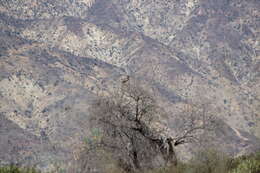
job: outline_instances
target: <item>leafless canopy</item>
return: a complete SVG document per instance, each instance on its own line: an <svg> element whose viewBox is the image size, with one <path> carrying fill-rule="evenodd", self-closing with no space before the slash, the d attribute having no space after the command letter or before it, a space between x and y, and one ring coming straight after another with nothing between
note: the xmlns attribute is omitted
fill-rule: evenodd
<svg viewBox="0 0 260 173"><path fill-rule="evenodd" d="M125 170L130 172L132 171L150 168L171 163L177 164L173 146L175 146L196 140L197 131L205 129L209 125L210 117L207 117L205 112L192 109L192 112L184 112L187 116L183 116L181 130L175 138L166 134L159 130L159 134L152 126L153 122L155 122L155 117L157 117L164 113L163 109L158 106L154 97L143 87L135 81L129 80L122 83L122 87L111 95L101 96L93 103L91 111L92 117L92 123L93 127L100 129L100 133L88 147L87 152L93 152L96 148L101 148L111 153L114 158L118 160L118 164ZM84 170L89 163L87 159L84 164ZM158 163L158 165L153 165L150 163Z"/></svg>
<svg viewBox="0 0 260 173"><path fill-rule="evenodd" d="M216 127L216 116L213 114L212 109L210 104L208 103L201 104L197 103L196 105L194 104L189 104L184 107L184 109L177 118L179 120L176 124L176 136L173 137L174 145L175 146L182 144L196 142L200 142L200 136L206 131L213 131Z"/></svg>

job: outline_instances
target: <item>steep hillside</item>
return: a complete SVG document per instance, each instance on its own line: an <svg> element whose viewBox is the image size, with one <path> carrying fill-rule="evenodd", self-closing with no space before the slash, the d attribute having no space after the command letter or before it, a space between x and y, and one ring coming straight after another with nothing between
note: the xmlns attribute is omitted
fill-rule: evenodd
<svg viewBox="0 0 260 173"><path fill-rule="evenodd" d="M260 58L259 33L260 3L256 0L185 0L181 1L177 0L170 1L166 0L64 0L39 0L1 0L0 5L0 105L0 164L15 162L23 164L35 164L44 169L51 169L56 165L62 165L67 161L76 160L85 137L89 133L88 124L88 105L98 92L107 91L117 83L122 75L130 75L146 81L149 86L153 88L158 99L170 116L165 119L173 135L176 130L176 115L189 103L212 103L216 115L221 121L221 128L213 134L214 140L211 145L221 145L223 150L235 155L247 153L260 147ZM177 148L179 158L187 158L193 147L189 145L182 148Z"/></svg>

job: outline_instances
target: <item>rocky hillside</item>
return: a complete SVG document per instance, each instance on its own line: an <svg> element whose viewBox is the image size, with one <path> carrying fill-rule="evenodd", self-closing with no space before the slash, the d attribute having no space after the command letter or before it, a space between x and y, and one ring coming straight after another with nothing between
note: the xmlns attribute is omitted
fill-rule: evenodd
<svg viewBox="0 0 260 173"><path fill-rule="evenodd" d="M84 138L89 134L88 123L88 105L97 93L105 91L117 84L122 75L130 75L146 81L154 90L158 98L170 116L164 119L174 135L176 129L176 115L190 102L196 103L207 102L213 105L215 114L222 121L222 126L215 132L213 144L234 155L245 154L260 147L260 45L260 21L260 2L256 0L151 0L44 0L0 0L0 149L0 165L13 162L23 164L32 164L44 169L51 169L58 165L62 166L78 158ZM176 148L179 157L184 158L192 151L190 145L183 148Z"/></svg>

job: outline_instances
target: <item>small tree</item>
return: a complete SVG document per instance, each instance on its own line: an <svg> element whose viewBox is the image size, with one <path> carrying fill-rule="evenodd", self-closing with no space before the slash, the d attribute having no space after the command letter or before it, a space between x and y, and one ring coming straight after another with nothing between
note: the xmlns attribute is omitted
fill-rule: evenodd
<svg viewBox="0 0 260 173"><path fill-rule="evenodd" d="M83 164L83 169L86 169L90 163L88 156L89 156L101 148L111 154L112 157L117 160L120 167L129 172L145 169L149 169L154 167L163 166L168 163L177 164L177 162L174 150L174 146L190 142L195 138L197 130L205 129L207 120L205 116L202 116L204 122L196 125L199 121L196 121L195 114L187 117L191 118L182 122L185 127L183 132L175 137L173 137L166 133L164 133L164 129L155 128L154 123L160 120L156 117L159 117L166 112L160 107L159 107L154 97L142 86L135 80L132 80L128 79L123 81L120 89L112 94L99 97L93 104L91 109L92 121L93 127L98 127L100 130L100 136L95 138L95 142L90 142L86 151L87 153L84 154L85 160Z"/></svg>

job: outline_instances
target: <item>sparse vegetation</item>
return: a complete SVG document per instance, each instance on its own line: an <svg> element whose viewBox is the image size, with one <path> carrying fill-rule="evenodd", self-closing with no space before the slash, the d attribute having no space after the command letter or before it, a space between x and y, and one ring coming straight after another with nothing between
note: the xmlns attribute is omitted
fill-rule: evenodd
<svg viewBox="0 0 260 173"><path fill-rule="evenodd" d="M141 172L136 171L136 173L260 173L260 151L247 156L242 156L235 158L230 157L223 153L215 150L205 150L197 153L188 163L178 162L178 165L171 165L167 167L163 167L146 171L142 170ZM34 168L20 168L16 166L8 166L4 167L0 167L0 173L42 173ZM114 162L110 160L109 165L108 162L102 164L106 164L108 165L99 165L105 168L106 173L128 173L124 170ZM111 159L108 153L102 151L98 152L105 158L103 160ZM76 173L82 173L85 171L80 171Z"/></svg>
<svg viewBox="0 0 260 173"><path fill-rule="evenodd" d="M243 156L235 158L232 158L228 156L221 152L214 150L207 150L200 152L196 155L189 162L185 163L178 162L178 165L172 165L168 167L164 167L151 170L144 172L147 173L259 173L260 171L260 151L253 154L247 156ZM118 170L114 168L113 173L128 173L118 169Z"/></svg>
<svg viewBox="0 0 260 173"><path fill-rule="evenodd" d="M21 168L17 166L12 165L10 166L0 167L0 173L40 173L40 171L39 171L34 168Z"/></svg>
<svg viewBox="0 0 260 173"><path fill-rule="evenodd" d="M229 173L259 173L260 171L260 151L253 154L252 154L248 156L242 156L236 159L234 159L234 169Z"/></svg>
<svg viewBox="0 0 260 173"><path fill-rule="evenodd" d="M230 157L223 153L219 151L213 150L204 150L206 151L197 152L199 153L192 158L189 162L185 163L180 163L176 166L166 167L168 168L162 168L148 172L149 173L259 173L260 171L260 151L253 154L247 156L243 156L235 158Z"/></svg>

